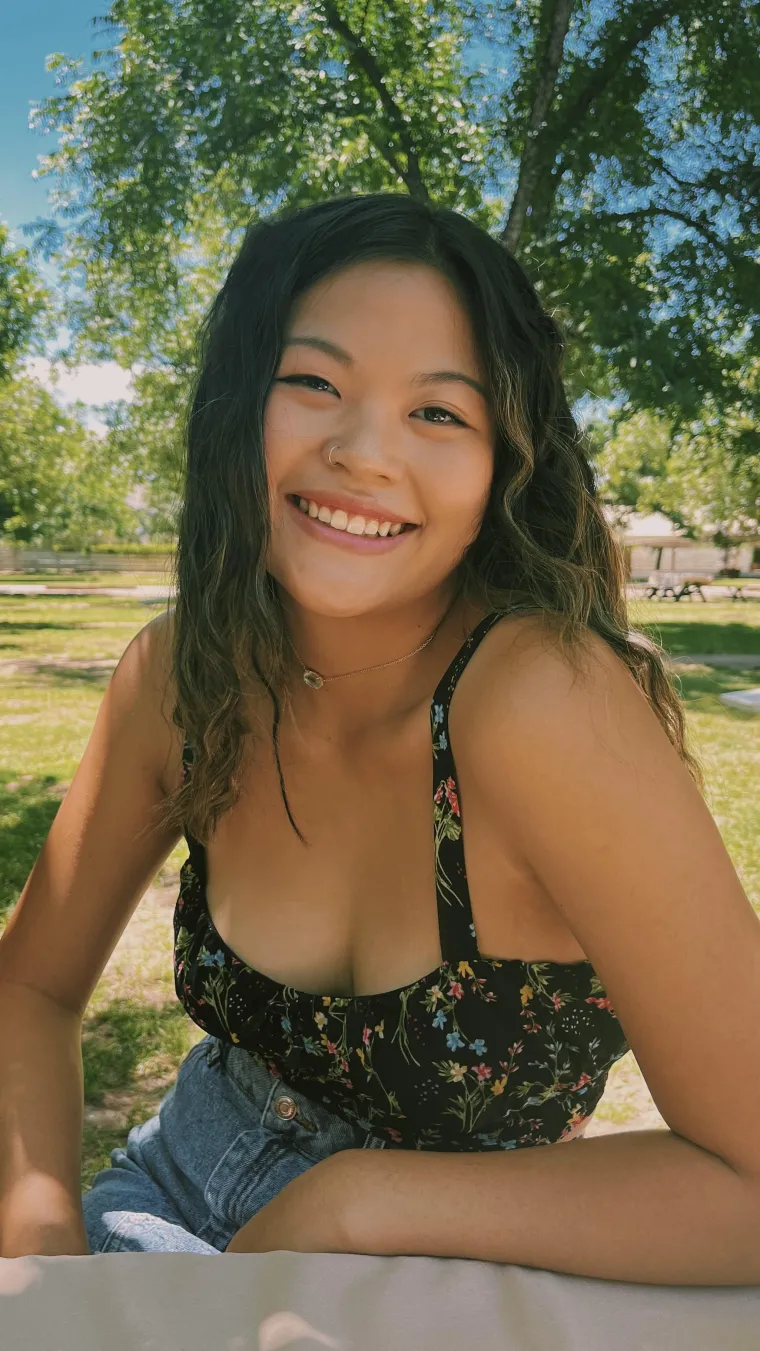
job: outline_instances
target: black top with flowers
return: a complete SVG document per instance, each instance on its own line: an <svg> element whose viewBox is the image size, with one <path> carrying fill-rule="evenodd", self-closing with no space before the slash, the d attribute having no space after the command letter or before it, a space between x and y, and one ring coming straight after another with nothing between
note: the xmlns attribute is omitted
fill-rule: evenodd
<svg viewBox="0 0 760 1351"><path fill-rule="evenodd" d="M451 661L431 700L433 783L432 807L437 907L443 961L439 967L403 988L364 997L317 995L282 985L247 965L225 944L211 920L205 896L205 850L186 832L190 855L183 867L174 918L176 993L192 1019L214 1037L243 1047L275 1076L393 1147L451 1151L509 1149L553 1142L580 1134L602 1095L611 1065L628 1051L624 1033L602 985L588 961L564 962L486 958L479 954L465 870L461 814L448 727L449 704L458 679L481 640L502 614L493 612L479 623ZM185 774L190 772L193 754L185 746Z"/></svg>

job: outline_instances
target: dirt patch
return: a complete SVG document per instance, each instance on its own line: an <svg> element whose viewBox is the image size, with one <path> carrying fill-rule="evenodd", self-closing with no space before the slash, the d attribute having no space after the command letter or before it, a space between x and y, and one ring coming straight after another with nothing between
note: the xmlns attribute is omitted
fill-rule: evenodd
<svg viewBox="0 0 760 1351"><path fill-rule="evenodd" d="M612 1067L604 1094L585 1133L586 1138L623 1131L650 1129L667 1129L667 1125L656 1106L633 1054L631 1051Z"/></svg>

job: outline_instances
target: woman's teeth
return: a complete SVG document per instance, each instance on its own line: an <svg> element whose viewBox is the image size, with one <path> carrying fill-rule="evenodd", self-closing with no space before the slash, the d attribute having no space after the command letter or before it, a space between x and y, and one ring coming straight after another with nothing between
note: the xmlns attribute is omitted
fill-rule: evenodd
<svg viewBox="0 0 760 1351"><path fill-rule="evenodd" d="M349 516L341 509L333 510L325 506L320 506L312 501L299 497L298 504L302 512L335 529L356 535L375 536L397 535L403 528L403 524L366 518L360 515Z"/></svg>

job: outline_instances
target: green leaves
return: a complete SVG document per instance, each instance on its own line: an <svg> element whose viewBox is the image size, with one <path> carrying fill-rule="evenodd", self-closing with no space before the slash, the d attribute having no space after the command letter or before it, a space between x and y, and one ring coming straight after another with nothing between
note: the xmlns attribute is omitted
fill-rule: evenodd
<svg viewBox="0 0 760 1351"><path fill-rule="evenodd" d="M721 546L760 534L760 435L754 410L760 390L760 362L755 361L741 373L734 403L725 409L709 398L696 417L675 431L672 420L643 411L621 420L594 462L604 494L610 500L647 511L662 511L682 525L692 527L697 535L710 535Z"/></svg>
<svg viewBox="0 0 760 1351"><path fill-rule="evenodd" d="M9 376L17 360L44 328L44 317L48 297L31 264L26 250L12 248L7 227L0 221L0 380Z"/></svg>
<svg viewBox="0 0 760 1351"><path fill-rule="evenodd" d="M52 57L60 91L39 109L36 121L62 138L46 164L64 227L64 244L48 235L69 286L68 314L79 356L112 357L165 374L168 390L184 388L194 361L193 338L200 316L221 281L248 220L282 203L299 204L338 194L383 190L404 192L458 209L502 234L519 184L522 197L510 220L514 250L567 334L567 382L574 398L590 392L666 418L675 431L689 427L708 404L728 415L745 365L760 356L760 169L760 9L749 0L722 0L707 13L703 0L575 0L356 0L113 0L100 59L89 74L78 63Z"/></svg>
<svg viewBox="0 0 760 1351"><path fill-rule="evenodd" d="M132 466L114 453L113 443L88 431L76 415L64 411L42 386L29 377L7 380L0 385L0 541L7 543L54 544L76 549L93 542L135 538L139 520L125 500L133 483Z"/></svg>
<svg viewBox="0 0 760 1351"><path fill-rule="evenodd" d="M73 306L76 328L100 348L118 352L136 313L162 322L189 271L199 236L212 220L233 238L250 217L283 201L302 203L335 193L386 189L428 195L485 217L475 167L485 142L468 106L469 77L462 66L463 23L455 5L440 5L441 15L430 22L430 5L417 0L389 4L252 2L241 0L116 0L108 15L119 37L92 75L55 61L69 88L39 109L37 124L62 133L63 146L48 159L44 171L55 176L62 211L79 219L70 231L66 253L70 270L86 268L87 302ZM218 263L220 277L233 252L228 245Z"/></svg>

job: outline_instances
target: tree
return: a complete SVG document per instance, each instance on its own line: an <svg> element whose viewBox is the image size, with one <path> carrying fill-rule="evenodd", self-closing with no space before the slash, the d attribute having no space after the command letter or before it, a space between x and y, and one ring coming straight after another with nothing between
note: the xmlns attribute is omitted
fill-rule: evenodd
<svg viewBox="0 0 760 1351"><path fill-rule="evenodd" d="M707 400L698 418L676 431L669 420L645 412L622 418L596 458L596 468L606 500L646 511L661 511L696 537L706 537L726 551L745 540L760 537L760 437L753 409L760 377L760 362L752 364L741 380L737 402L726 410Z"/></svg>
<svg viewBox="0 0 760 1351"><path fill-rule="evenodd" d="M497 230L506 201L486 199L517 176L503 234L540 281L548 299L574 316L575 337L610 360L624 387L651 406L664 402L694 406L695 395L726 382L715 364L760 309L760 285L753 256L760 214L760 183L753 140L760 120L760 16L748 0L726 0L711 11L701 0L630 0L604 8L586 0L489 4L418 0L309 0L295 7L285 0L114 0L108 15L114 40L92 75L58 56L52 63L67 91L43 104L39 122L64 134L64 145L48 159L67 209L81 213L70 256L86 262L92 299L101 303L99 334L107 344L127 335L129 304L156 310L169 319L177 285L192 265L199 223L221 220L231 236L253 213L338 192L394 188L466 210ZM466 56L477 39L512 62L513 71L478 69Z"/></svg>
<svg viewBox="0 0 760 1351"><path fill-rule="evenodd" d="M13 249L10 242L8 227L0 221L0 381L8 377L20 356L32 343L46 309L48 297L31 264L27 249Z"/></svg>
<svg viewBox="0 0 760 1351"><path fill-rule="evenodd" d="M97 542L107 543L137 539L139 517L125 502L133 481L131 463L118 460L108 439L99 437L85 427L77 411L67 413L38 382L25 377L6 380L0 387L0 542L78 548Z"/></svg>
<svg viewBox="0 0 760 1351"><path fill-rule="evenodd" d="M189 342L210 282L217 285L247 221L281 203L299 204L338 193L391 189L456 208L482 222L514 250L569 336L567 374L571 394L618 395L631 410L650 409L678 423L693 421L705 400L730 408L738 372L748 357L760 355L760 175L756 153L760 122L760 9L748 0L609 0L495 0L132 0L113 0L93 70L58 55L50 61L62 91L41 105L36 124L61 135L60 147L46 161L68 228L38 221L38 237L85 286L71 302L71 319L83 351L166 370L178 359L175 330L183 325ZM180 363L193 364L189 346Z"/></svg>

